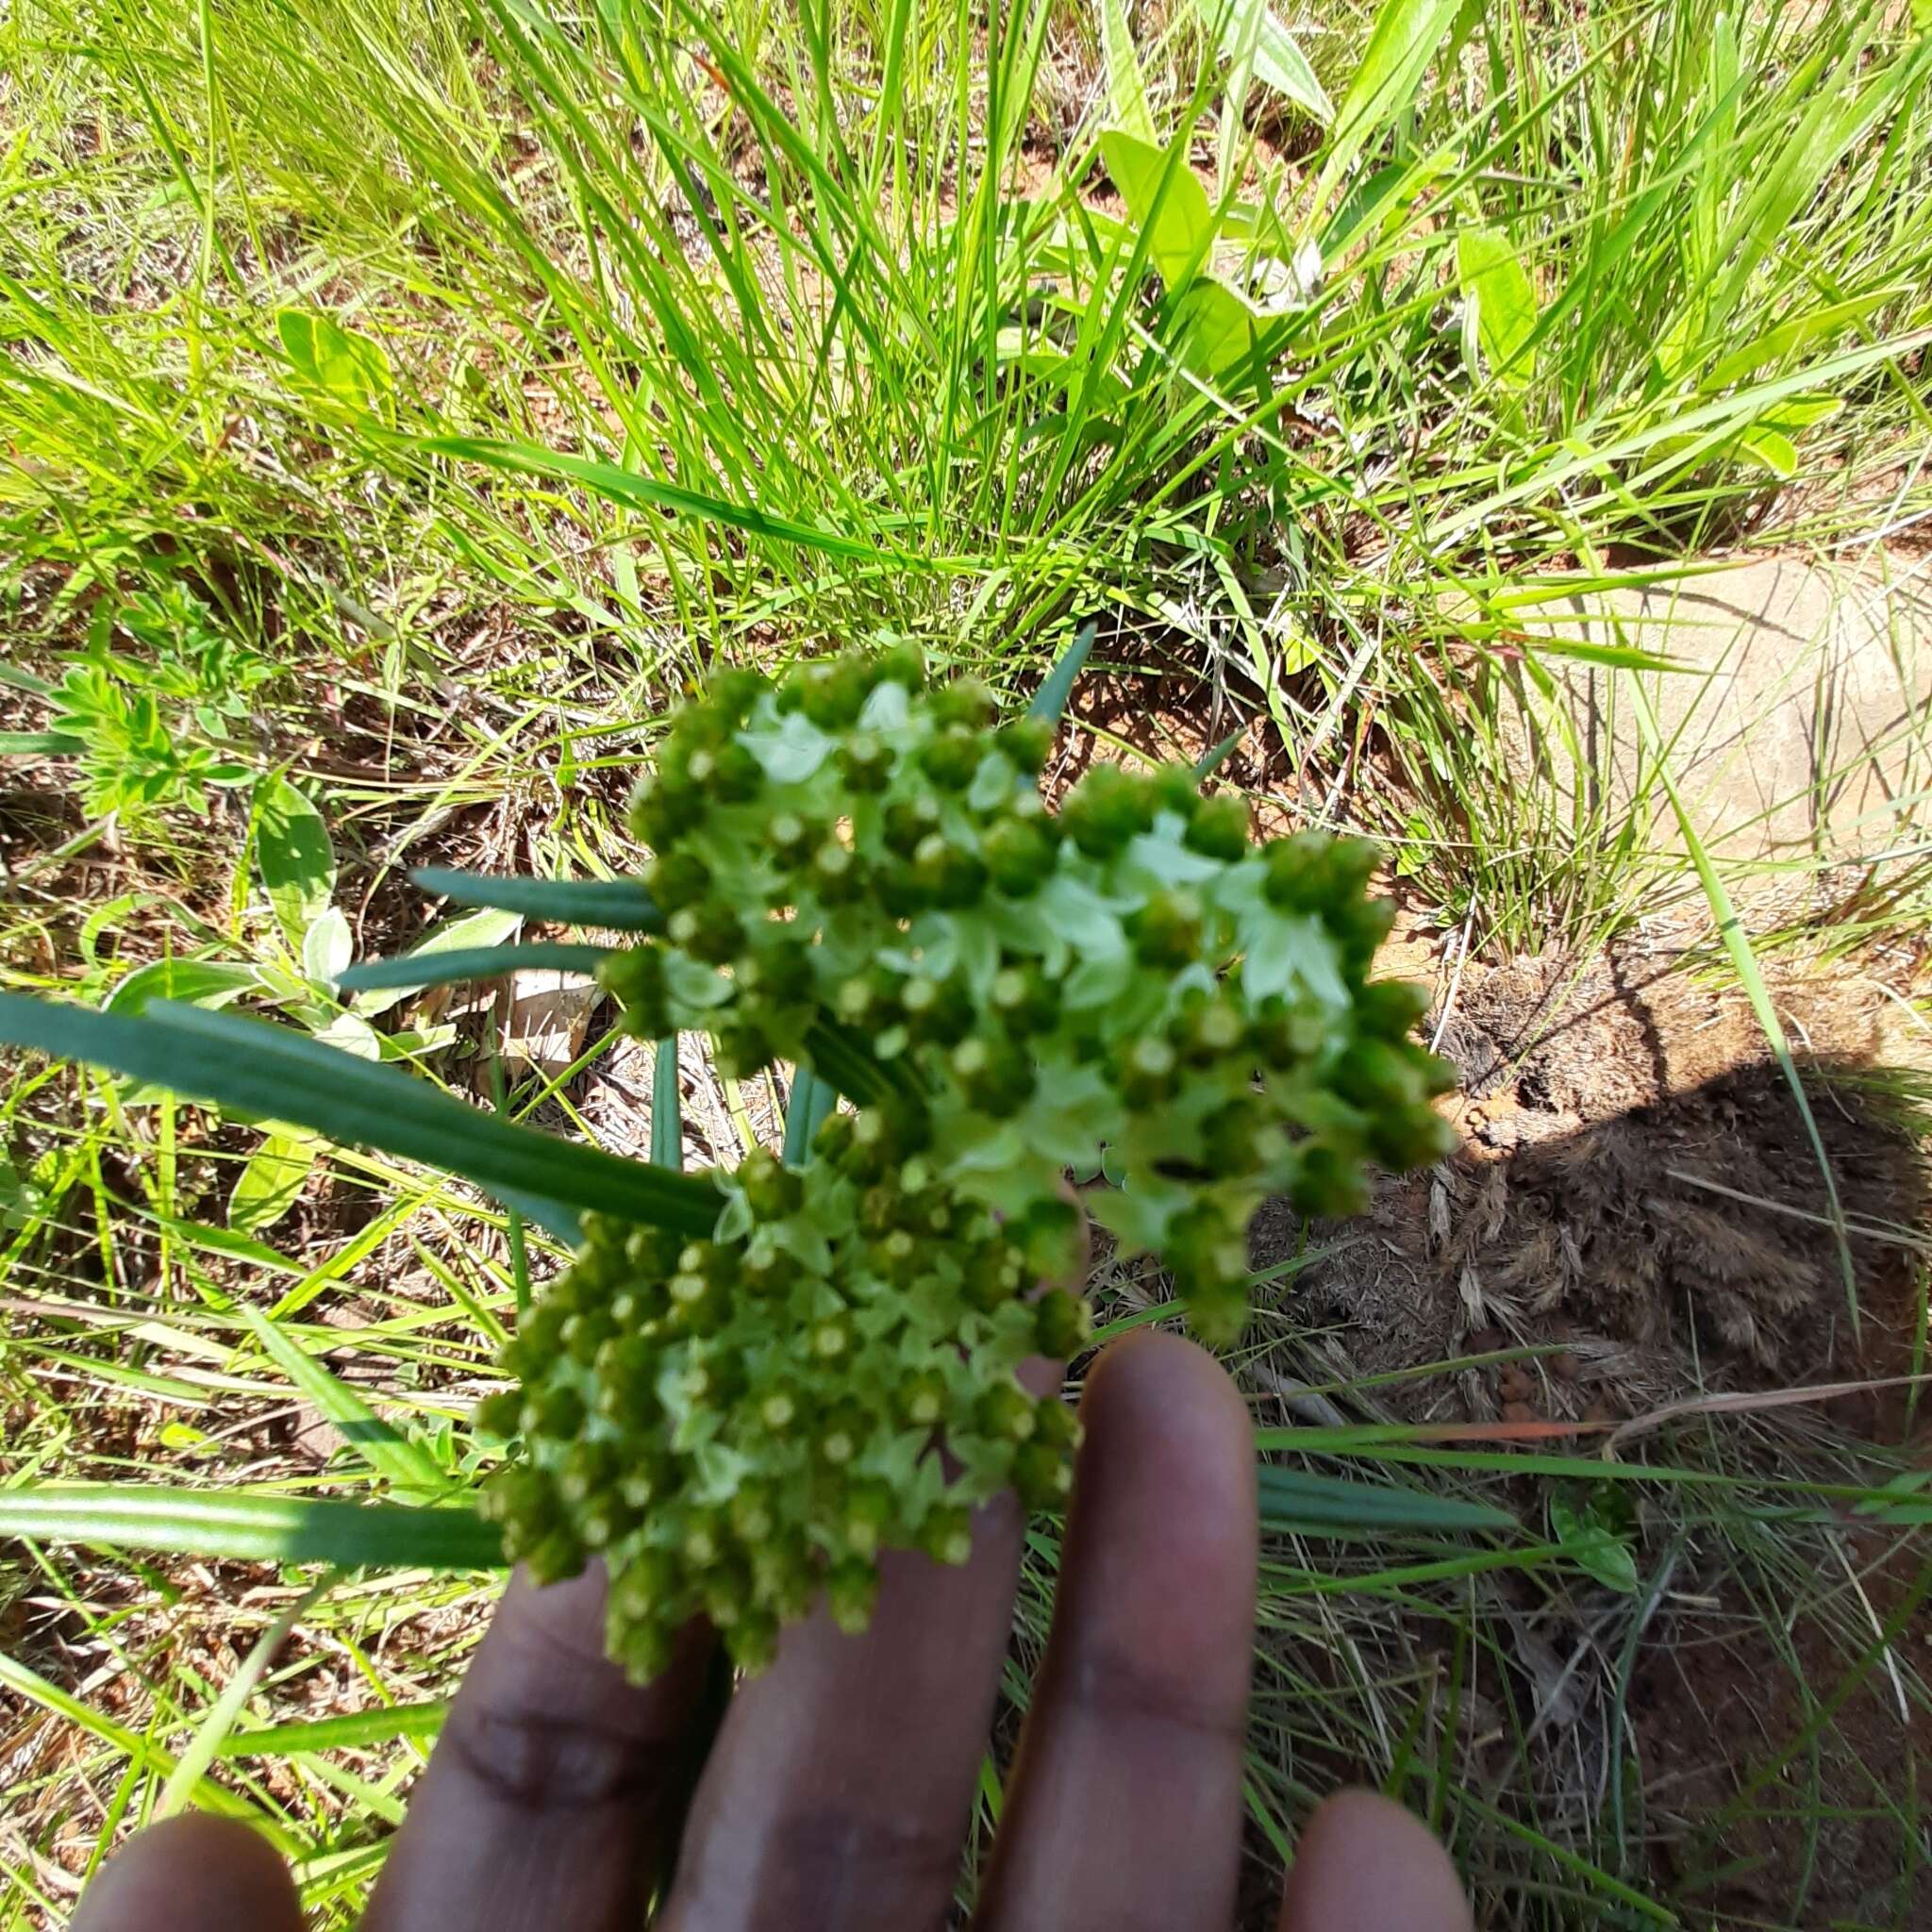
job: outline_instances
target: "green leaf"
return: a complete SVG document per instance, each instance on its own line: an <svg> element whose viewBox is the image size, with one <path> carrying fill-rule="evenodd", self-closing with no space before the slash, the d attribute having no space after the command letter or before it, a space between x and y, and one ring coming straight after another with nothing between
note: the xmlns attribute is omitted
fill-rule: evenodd
<svg viewBox="0 0 1932 1932"><path fill-rule="evenodd" d="M1383 0L1356 74L1336 114L1334 130L1314 196L1314 207L1321 208L1363 148L1407 108L1419 88L1431 58L1454 25L1463 0Z"/></svg>
<svg viewBox="0 0 1932 1932"><path fill-rule="evenodd" d="M300 382L351 409L364 410L389 392L392 384L388 356L377 341L345 329L327 315L293 308L278 311L275 326L285 353Z"/></svg>
<svg viewBox="0 0 1932 1932"><path fill-rule="evenodd" d="M1243 726L1231 733L1194 762L1192 772L1197 783L1203 783L1216 773L1241 743L1247 729Z"/></svg>
<svg viewBox="0 0 1932 1932"><path fill-rule="evenodd" d="M1134 221L1146 236L1148 258L1172 292L1185 287L1199 268L1212 240L1215 226L1205 188L1189 168L1185 133L1167 150L1113 128L1101 132L1099 142L1108 174L1126 203Z"/></svg>
<svg viewBox="0 0 1932 1932"><path fill-rule="evenodd" d="M291 950L299 956L309 924L330 905L337 877L336 860L325 822L317 808L283 775L265 779L257 790L254 804L256 859L263 886Z"/></svg>
<svg viewBox="0 0 1932 1932"><path fill-rule="evenodd" d="M1316 1534L1331 1531L1514 1532L1521 1526L1509 1512L1481 1502L1437 1494L1424 1490L1324 1475L1265 1463L1257 1472L1263 1527Z"/></svg>
<svg viewBox="0 0 1932 1932"><path fill-rule="evenodd" d="M216 1007L259 986L261 977L253 967L224 961L164 958L136 969L118 983L105 1004L108 1012L130 1015L139 1014L150 1000L158 999Z"/></svg>
<svg viewBox="0 0 1932 1932"><path fill-rule="evenodd" d="M1745 431L1738 441L1740 452L1780 478L1789 480L1797 475L1800 465L1799 454L1794 441L1778 430L1761 425Z"/></svg>
<svg viewBox="0 0 1932 1932"><path fill-rule="evenodd" d="M1109 106L1113 121L1127 134L1151 144L1158 139L1147 99L1141 66L1122 0L1100 0L1100 37Z"/></svg>
<svg viewBox="0 0 1932 1932"><path fill-rule="evenodd" d="M416 961L443 953L491 948L510 939L524 924L524 915L489 907L458 914L441 924L404 958ZM369 1018L378 1017L429 984L421 978L403 983L391 982L381 989L362 991L353 1002L356 1011Z"/></svg>
<svg viewBox="0 0 1932 1932"><path fill-rule="evenodd" d="M303 937L302 951L303 972L307 978L324 985L331 984L346 967L353 951L353 941L346 919L338 908L327 906L312 920Z"/></svg>
<svg viewBox="0 0 1932 1932"><path fill-rule="evenodd" d="M299 1392L337 1428L345 1441L367 1464L399 1490L431 1499L446 1491L450 1481L425 1448L414 1443L375 1412L360 1396L260 1311L243 1303L236 1307L265 1351L283 1371Z"/></svg>
<svg viewBox="0 0 1932 1932"><path fill-rule="evenodd" d="M1524 349L1537 325L1538 305L1534 289L1507 235L1491 227L1462 229L1457 242L1458 281L1466 303L1473 308L1482 358L1492 376L1512 386L1519 386L1530 373L1522 363Z"/></svg>
<svg viewBox="0 0 1932 1932"><path fill-rule="evenodd" d="M0 731L0 756L79 756L87 748L81 740L57 731Z"/></svg>
<svg viewBox="0 0 1932 1932"><path fill-rule="evenodd" d="M786 1113L783 1158L788 1165L802 1166L810 1157L812 1142L819 1127L837 1103L837 1091L807 1067L799 1067L792 1081Z"/></svg>
<svg viewBox="0 0 1932 1932"><path fill-rule="evenodd" d="M677 1034L672 1033L658 1042L654 1056L651 1112L650 1155L654 1166L679 1171L683 1164L683 1144Z"/></svg>
<svg viewBox="0 0 1932 1932"><path fill-rule="evenodd" d="M1211 380L1247 364L1269 320L1243 296L1216 278L1204 275L1196 278L1180 295L1174 307L1175 342L1182 362Z"/></svg>
<svg viewBox="0 0 1932 1932"><path fill-rule="evenodd" d="M460 1571L507 1567L498 1531L469 1508L423 1507L135 1485L27 1483L0 1490L0 1536L238 1559L325 1563L342 1566Z"/></svg>
<svg viewBox="0 0 1932 1932"><path fill-rule="evenodd" d="M1784 322L1719 359L1698 385L1707 391L1724 389L1769 363L1781 361L1810 343L1838 334L1905 292L1893 287L1850 300L1828 305Z"/></svg>
<svg viewBox="0 0 1932 1932"><path fill-rule="evenodd" d="M1296 41L1262 0L1195 0L1196 9L1210 31L1216 33L1224 55L1232 61L1248 60L1255 77L1321 124L1332 122L1336 110Z"/></svg>
<svg viewBox="0 0 1932 1932"><path fill-rule="evenodd" d="M460 437L418 438L412 445L423 452L475 461L508 472L578 485L609 501L632 508L657 508L737 528L748 534L838 556L875 562L884 558L924 567L924 560L881 545L874 538L855 539L771 515L748 505L734 503L646 477L613 463L555 452L528 441Z"/></svg>
<svg viewBox="0 0 1932 1932"><path fill-rule="evenodd" d="M531 1195L579 1211L601 1211L697 1236L709 1235L723 1203L714 1187L697 1176L672 1174L498 1120L389 1066L367 1062L275 1025L158 1001L139 1021L0 992L0 1041L95 1063L225 1108L309 1127L340 1142L363 1145L463 1175L526 1211Z"/></svg>
<svg viewBox="0 0 1932 1932"><path fill-rule="evenodd" d="M1081 625L1073 642L1057 662L1025 708L1027 717L1058 724L1065 709L1074 684L1091 652L1097 634L1097 622L1091 619Z"/></svg>
<svg viewBox="0 0 1932 1932"><path fill-rule="evenodd" d="M229 1732L216 1748L216 1757L297 1757L339 1749L368 1749L404 1738L429 1739L439 1734L449 1709L445 1700L427 1700L418 1703L343 1713L335 1716Z"/></svg>
<svg viewBox="0 0 1932 1932"><path fill-rule="evenodd" d="M526 966L592 974L614 948L574 942L532 942L477 948L454 948L431 954L425 952L365 962L339 973L336 983L344 991L408 989L413 991L457 982L501 977Z"/></svg>
<svg viewBox="0 0 1932 1932"><path fill-rule="evenodd" d="M498 908L550 922L653 933L662 930L663 915L641 886L630 881L567 881L518 876L503 876L441 868L418 868L409 876L422 889L464 905Z"/></svg>
<svg viewBox="0 0 1932 1932"><path fill-rule="evenodd" d="M230 1195L226 1219L230 1230L252 1235L271 1225L291 1208L301 1192L321 1151L310 1135L271 1132L242 1168Z"/></svg>
<svg viewBox="0 0 1932 1932"><path fill-rule="evenodd" d="M1579 1510L1559 1498L1550 1502L1550 1520L1555 1538L1570 1560L1609 1589L1624 1594L1635 1594L1641 1586L1634 1555L1626 1541L1592 1510Z"/></svg>

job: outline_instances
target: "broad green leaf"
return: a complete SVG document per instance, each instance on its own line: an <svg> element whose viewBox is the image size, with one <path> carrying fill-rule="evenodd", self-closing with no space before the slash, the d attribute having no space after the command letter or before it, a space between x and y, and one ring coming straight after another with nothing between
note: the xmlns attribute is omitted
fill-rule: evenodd
<svg viewBox="0 0 1932 1932"><path fill-rule="evenodd" d="M669 1174L596 1149L509 1124L465 1105L395 1068L363 1061L277 1025L158 1002L139 1021L0 992L0 1041L92 1062L243 1113L309 1127L341 1143L362 1145L463 1175L526 1212L529 1196L580 1211L601 1211L697 1236L709 1235L723 1203L715 1188L698 1176Z"/></svg>
<svg viewBox="0 0 1932 1932"><path fill-rule="evenodd" d="M1641 1586L1634 1556L1627 1542L1591 1510L1578 1510L1559 1498L1551 1500L1550 1518L1555 1538L1570 1560L1609 1589L1624 1594L1634 1594Z"/></svg>
<svg viewBox="0 0 1932 1932"><path fill-rule="evenodd" d="M1132 39L1123 0L1100 0L1099 29L1109 107L1113 120L1126 134L1150 144L1158 139L1147 98L1140 62Z"/></svg>
<svg viewBox="0 0 1932 1932"><path fill-rule="evenodd" d="M442 953L491 948L510 939L524 924L524 914L497 908L485 908L463 913L442 924L405 958L421 960ZM353 1002L355 1009L369 1019L382 1015L414 992L424 990L431 981L417 979L402 983L391 981L380 989L362 991Z"/></svg>
<svg viewBox="0 0 1932 1932"><path fill-rule="evenodd" d="M1270 319L1236 291L1214 277L1200 276L1182 292L1174 308L1175 346L1182 361L1208 379L1217 379L1247 365Z"/></svg>
<svg viewBox="0 0 1932 1932"><path fill-rule="evenodd" d="M1254 76L1318 122L1325 125L1334 119L1335 108L1300 47L1287 28L1262 0L1195 0L1196 9L1210 31L1217 36L1224 55L1232 61L1248 60Z"/></svg>
<svg viewBox="0 0 1932 1932"><path fill-rule="evenodd" d="M527 966L580 973L594 973L602 961L612 955L614 948L569 942L531 942L527 943L418 953L367 962L340 972L336 982L344 990L421 990L433 986L503 976Z"/></svg>
<svg viewBox="0 0 1932 1932"><path fill-rule="evenodd" d="M365 410L391 390L391 376L387 354L377 341L345 329L325 314L291 308L277 312L276 329L284 350L300 381L349 408Z"/></svg>
<svg viewBox="0 0 1932 1932"><path fill-rule="evenodd" d="M558 453L530 441L460 437L417 439L413 446L426 453L476 461L505 471L579 485L605 499L632 508L656 508L743 530L747 534L835 555L875 562L884 556L908 565L926 567L926 560L881 545L874 538L857 539L771 515L748 505L715 498L636 474L614 463Z"/></svg>
<svg viewBox="0 0 1932 1932"><path fill-rule="evenodd" d="M1074 684L1091 653L1097 636L1097 622L1091 619L1081 625L1073 642L1058 660L1028 704L1025 715L1058 724L1064 712Z"/></svg>
<svg viewBox="0 0 1932 1932"><path fill-rule="evenodd" d="M1797 475L1800 465L1799 454L1793 441L1780 431L1761 425L1743 432L1738 441L1741 453L1780 478L1788 480Z"/></svg>
<svg viewBox="0 0 1932 1932"><path fill-rule="evenodd" d="M256 860L263 886L291 952L299 956L309 924L331 902L337 876L336 860L325 822L317 808L283 775L265 779L257 790L254 806Z"/></svg>
<svg viewBox="0 0 1932 1932"><path fill-rule="evenodd" d="M663 915L641 886L629 880L568 881L508 875L503 876L441 868L418 868L409 876L424 891L444 896L459 904L496 908L547 921L628 931L657 932L662 930Z"/></svg>
<svg viewBox="0 0 1932 1932"><path fill-rule="evenodd" d="M342 1010L328 1018L325 1024L314 1031L313 1038L319 1043L365 1061L374 1062L383 1058L383 1041L365 1018L355 1012Z"/></svg>
<svg viewBox="0 0 1932 1932"><path fill-rule="evenodd" d="M118 983L105 1004L108 1012L131 1015L140 1013L150 1000L160 999L215 1007L227 1003L261 984L256 969L228 961L163 958L136 969Z"/></svg>
<svg viewBox="0 0 1932 1932"><path fill-rule="evenodd" d="M1474 308L1482 357L1491 376L1514 386L1526 379L1529 371L1523 361L1524 350L1537 325L1538 304L1530 280L1507 237L1492 227L1463 228L1457 241L1458 280L1465 301Z"/></svg>
<svg viewBox="0 0 1932 1932"><path fill-rule="evenodd" d="M1334 118L1334 129L1313 199L1315 208L1322 208L1363 148L1409 106L1434 55L1453 25L1464 0L1383 0L1356 74Z"/></svg>
<svg viewBox="0 0 1932 1932"><path fill-rule="evenodd" d="M312 920L304 935L302 948L303 972L307 977L323 985L332 984L347 965L353 952L353 941L346 919L338 908L327 906Z"/></svg>
<svg viewBox="0 0 1932 1932"><path fill-rule="evenodd" d="M326 1563L341 1566L466 1571L507 1567L497 1529L466 1507L435 1507L140 1485L29 1483L0 1489L0 1535L126 1549L252 1560Z"/></svg>
<svg viewBox="0 0 1932 1932"><path fill-rule="evenodd" d="M334 1425L356 1454L400 1491L428 1498L447 1491L448 1479L429 1453L378 1416L359 1395L291 1338L282 1327L247 1304L236 1306L265 1352L283 1370L298 1391Z"/></svg>
<svg viewBox="0 0 1932 1932"><path fill-rule="evenodd" d="M1186 287L1205 258L1213 237L1214 224L1206 191L1188 164L1186 135L1166 150L1113 128L1100 134L1100 147L1109 175L1146 240L1148 258L1172 292Z"/></svg>
<svg viewBox="0 0 1932 1932"><path fill-rule="evenodd" d="M271 1225L291 1208L302 1191L320 1153L313 1136L276 1132L269 1134L244 1165L230 1194L227 1216L230 1230L253 1235Z"/></svg>

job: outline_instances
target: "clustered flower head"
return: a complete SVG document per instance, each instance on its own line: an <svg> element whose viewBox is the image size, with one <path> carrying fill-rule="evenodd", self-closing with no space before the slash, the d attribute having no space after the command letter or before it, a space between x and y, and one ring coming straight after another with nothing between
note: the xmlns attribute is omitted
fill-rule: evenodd
<svg viewBox="0 0 1932 1932"><path fill-rule="evenodd" d="M794 1172L759 1154L724 1183L720 1224L707 1241L604 1224L512 1345L508 1365L524 1386L495 1418L527 1446L494 1495L511 1549L543 1577L571 1574L596 1552L612 1567L610 1646L640 1675L661 1665L672 1630L701 1609L754 1666L823 1580L842 1622L863 1624L885 1545L963 1557L967 1508L1009 1484L1035 1504L1065 1490L1071 1430L1058 1405L1026 1398L1012 1371L1028 1353L1065 1356L1086 1334L1086 1305L1064 1288L1030 1302L1034 1284L1073 1273L1081 1232L1065 1176L1108 1178L1084 1204L1125 1253L1158 1254L1204 1341L1229 1344L1248 1319L1247 1223L1264 1197L1282 1193L1307 1215L1344 1215L1364 1206L1367 1163L1408 1169L1443 1153L1448 1130L1431 1104L1449 1074L1410 1038L1424 1002L1412 987L1368 977L1391 911L1369 893L1374 847L1309 833L1255 843L1241 800L1203 796L1192 773L1093 767L1050 812L1038 789L1053 733L1033 719L998 724L991 696L974 680L930 685L916 650L807 665L779 682L732 670L677 713L631 812L663 932L607 958L602 974L637 1036L708 1033L723 1071L744 1078L780 1059L809 1068L859 1107L824 1122L813 1162Z"/></svg>
<svg viewBox="0 0 1932 1932"><path fill-rule="evenodd" d="M878 1551L902 1546L957 1565L971 1554L970 1508L1010 1486L1029 1507L1052 1507L1067 1493L1075 1422L1063 1403L1028 1394L1014 1371L1028 1357L1071 1355L1088 1337L1086 1304L1063 1287L1035 1296L1027 1245L983 1206L963 1202L935 1178L917 1114L875 1110L825 1121L813 1162L795 1171L758 1152L727 1179L717 1235L701 1241L591 1216L576 1261L531 1312L504 1357L520 1389L491 1399L480 1421L526 1447L484 1493L510 1554L542 1582L576 1574L592 1556L608 1563L608 1648L641 1683L666 1667L676 1630L695 1614L709 1618L741 1668L759 1669L773 1655L781 1623L804 1615L823 1587L842 1627L864 1628L876 1590Z"/></svg>

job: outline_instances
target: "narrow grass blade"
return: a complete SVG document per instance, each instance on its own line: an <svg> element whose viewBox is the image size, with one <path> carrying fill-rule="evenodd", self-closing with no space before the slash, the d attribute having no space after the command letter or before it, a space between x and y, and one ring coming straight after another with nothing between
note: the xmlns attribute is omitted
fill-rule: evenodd
<svg viewBox="0 0 1932 1932"><path fill-rule="evenodd" d="M1262 1526L1308 1533L1330 1531L1374 1533L1407 1530L1424 1532L1514 1532L1521 1526L1511 1513L1491 1505L1394 1485L1355 1481L1265 1464L1257 1472Z"/></svg>
<svg viewBox="0 0 1932 1932"><path fill-rule="evenodd" d="M289 1376L291 1383L332 1424L359 1457L401 1491L429 1499L448 1491L448 1479L426 1450L412 1441L375 1413L357 1393L275 1324L245 1303L237 1307L264 1350Z"/></svg>
<svg viewBox="0 0 1932 1932"><path fill-rule="evenodd" d="M434 1507L106 1483L24 1485L0 1490L0 1536L240 1559L325 1563L344 1567L469 1570L507 1567L497 1529L468 1507Z"/></svg>
<svg viewBox="0 0 1932 1932"><path fill-rule="evenodd" d="M264 1630L207 1713L167 1781L155 1812L159 1819L174 1817L192 1804L200 1784L284 1641L316 1599L336 1581L333 1572L290 1606Z"/></svg>
<svg viewBox="0 0 1932 1932"><path fill-rule="evenodd" d="M783 1158L788 1165L802 1166L809 1158L813 1140L818 1128L836 1103L837 1092L808 1067L800 1067L792 1083L786 1116Z"/></svg>
<svg viewBox="0 0 1932 1932"><path fill-rule="evenodd" d="M653 1165L669 1170L681 1170L683 1163L683 1142L679 1069L679 1037L674 1033L658 1041L654 1058L651 1112L650 1155Z"/></svg>
<svg viewBox="0 0 1932 1932"><path fill-rule="evenodd" d="M716 1191L697 1177L666 1173L590 1147L511 1124L468 1107L392 1067L375 1064L266 1023L157 1001L139 1021L13 994L0 994L0 1041L98 1064L192 1098L310 1127L341 1142L362 1145L462 1174L487 1190L506 1189L520 1199L534 1194L580 1211L602 1211L695 1235L708 1234L721 1206Z"/></svg>
<svg viewBox="0 0 1932 1932"><path fill-rule="evenodd" d="M464 905L491 908L559 923L653 933L662 930L662 914L642 887L627 881L568 881L490 874L431 866L411 872L410 878L420 888Z"/></svg>
<svg viewBox="0 0 1932 1932"><path fill-rule="evenodd" d="M635 508L656 508L740 529L748 534L841 557L876 562L883 555L909 565L923 561L896 552L883 552L875 539L855 539L767 514L749 505L726 501L646 477L613 463L550 451L531 441L460 437L422 439L414 447L425 452L475 461L506 471L581 486L608 501Z"/></svg>
<svg viewBox="0 0 1932 1932"><path fill-rule="evenodd" d="M81 741L58 732L47 731L0 731L0 757L54 756L77 756L86 749Z"/></svg>
<svg viewBox="0 0 1932 1932"><path fill-rule="evenodd" d="M345 970L336 983L346 991L406 987L415 989L503 976L526 967L592 974L613 949L586 943L539 942L458 950L371 960Z"/></svg>
<svg viewBox="0 0 1932 1932"><path fill-rule="evenodd" d="M417 1703L227 1733L217 1743L214 1755L220 1758L258 1757L291 1757L340 1749L368 1749L403 1739L431 1739L439 1733L447 1716L448 1702L439 1699Z"/></svg>

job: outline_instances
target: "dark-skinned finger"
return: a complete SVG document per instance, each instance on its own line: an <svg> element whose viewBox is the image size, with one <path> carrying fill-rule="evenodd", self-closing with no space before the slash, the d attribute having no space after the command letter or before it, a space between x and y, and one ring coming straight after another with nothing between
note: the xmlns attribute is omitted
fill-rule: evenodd
<svg viewBox="0 0 1932 1932"><path fill-rule="evenodd" d="M735 1696L695 1797L660 1932L920 1932L940 1923L950 1900L1008 1627L1021 1537L1019 1507L1009 1493L977 1513L970 1563L950 1570L911 1552L891 1551L881 1559L881 1592L869 1630L857 1638L841 1633L823 1610L785 1632L776 1662Z"/></svg>
<svg viewBox="0 0 1932 1932"><path fill-rule="evenodd" d="M1319 1807L1301 1837L1284 1891L1279 1932L1473 1932L1472 1911L1446 1851L1420 1822L1394 1803L1368 1791L1349 1791L1333 1796Z"/></svg>
<svg viewBox="0 0 1932 1932"><path fill-rule="evenodd" d="M602 1569L570 1582L537 1590L521 1576L513 1581L463 1683L377 1886L362 1932L634 1932L689 1771L690 1730L704 1687L709 1634L692 1625L670 1672L645 1689L633 1688L604 1654Z"/></svg>
<svg viewBox="0 0 1932 1932"><path fill-rule="evenodd" d="M1211 1358L1179 1338L1144 1333L1115 1345L1090 1375L1082 1413L1086 1424L1053 1630L976 1924L984 1932L1159 1925L1167 1932L1226 1932L1234 1911L1244 1724L1253 1630L1257 1520L1252 1424L1236 1391Z"/></svg>
<svg viewBox="0 0 1932 1932"><path fill-rule="evenodd" d="M239 1821L191 1813L154 1826L137 1835L103 1867L85 1893L71 1923L71 1932L301 1932L303 1921L294 1888L281 1857L264 1838Z"/></svg>

